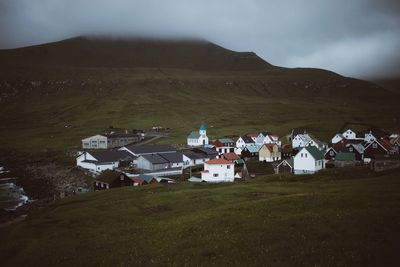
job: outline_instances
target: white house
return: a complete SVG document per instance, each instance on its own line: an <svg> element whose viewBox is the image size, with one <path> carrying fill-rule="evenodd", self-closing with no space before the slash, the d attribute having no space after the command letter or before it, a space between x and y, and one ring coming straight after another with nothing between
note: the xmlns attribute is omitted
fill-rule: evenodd
<svg viewBox="0 0 400 267"><path fill-rule="evenodd" d="M332 138L331 143L334 144L335 144L343 140L344 139L346 138L341 134L339 133L337 134Z"/></svg>
<svg viewBox="0 0 400 267"><path fill-rule="evenodd" d="M247 136L241 136L241 138L240 136L236 142L236 148L240 148L242 149L248 145L253 144L255 144L255 142L251 137ZM236 151L235 152L236 154Z"/></svg>
<svg viewBox="0 0 400 267"><path fill-rule="evenodd" d="M191 132L187 138L187 145L190 146L194 146L192 147L199 146L208 145L209 143L209 138L207 137L205 124L203 123L201 123L199 130L200 131L195 131Z"/></svg>
<svg viewBox="0 0 400 267"><path fill-rule="evenodd" d="M345 139L349 140L353 140L356 139L356 133L350 129L346 129L348 130L344 131L342 135L343 135Z"/></svg>
<svg viewBox="0 0 400 267"><path fill-rule="evenodd" d="M82 168L90 170L96 172L102 172L106 170L113 170L119 167L119 163L124 160L128 161L132 160L132 156L128 153L124 151L97 151L95 152L84 152L79 154L76 159L77 165Z"/></svg>
<svg viewBox="0 0 400 267"><path fill-rule="evenodd" d="M201 173L201 179L204 181L212 183L225 182L233 182L235 174L234 173L234 163L222 158L218 158L218 159L209 160L204 163L204 169Z"/></svg>
<svg viewBox="0 0 400 267"><path fill-rule="evenodd" d="M301 149L296 155L293 159L294 169L294 174L313 174L318 171L325 168L324 157L324 155L320 150L313 146L309 146Z"/></svg>
<svg viewBox="0 0 400 267"><path fill-rule="evenodd" d="M280 141L278 136L267 132L261 132L257 137L255 142L257 145L272 144L276 144L279 146L281 146L281 141Z"/></svg>
<svg viewBox="0 0 400 267"><path fill-rule="evenodd" d="M319 139L313 138L308 134L299 134L293 138L292 143L292 147L295 148L300 148L309 146L313 146L317 148L322 151L327 149L327 144L318 140Z"/></svg>
<svg viewBox="0 0 400 267"><path fill-rule="evenodd" d="M375 134L371 131L368 132L364 134L364 139L366 142L371 143L379 139L374 135Z"/></svg>

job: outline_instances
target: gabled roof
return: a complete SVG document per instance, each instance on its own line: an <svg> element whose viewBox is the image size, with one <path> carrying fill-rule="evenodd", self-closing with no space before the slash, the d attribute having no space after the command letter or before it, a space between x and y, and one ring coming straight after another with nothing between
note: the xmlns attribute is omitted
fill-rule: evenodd
<svg viewBox="0 0 400 267"><path fill-rule="evenodd" d="M245 150L247 147L247 150L251 153L258 153L260 150L262 146L261 145L249 144L251 145L246 145Z"/></svg>
<svg viewBox="0 0 400 267"><path fill-rule="evenodd" d="M278 146L277 145L273 143L274 144L266 144L262 145L262 147L260 149L264 146L270 151L273 152L273 150L274 146Z"/></svg>
<svg viewBox="0 0 400 267"><path fill-rule="evenodd" d="M324 159L324 155L319 149L314 146L308 146L302 149L306 149L312 156L315 160L320 160Z"/></svg>
<svg viewBox="0 0 400 267"><path fill-rule="evenodd" d="M137 177L144 180L148 183L149 183L154 179L156 181L157 181L154 176L143 174L141 174L138 176Z"/></svg>
<svg viewBox="0 0 400 267"><path fill-rule="evenodd" d="M96 177L95 180L98 181L109 184L113 183L117 178L118 180L121 174L122 176L122 173L120 172L108 170L106 170Z"/></svg>
<svg viewBox="0 0 400 267"><path fill-rule="evenodd" d="M145 145L137 146L133 145L125 146L125 148L132 152L132 153L137 155L144 154L159 153L172 152L176 152L176 149L170 145L156 144L158 145Z"/></svg>
<svg viewBox="0 0 400 267"><path fill-rule="evenodd" d="M227 160L232 161L234 161L240 158L236 153L232 152L228 153L226 153L222 156Z"/></svg>
<svg viewBox="0 0 400 267"><path fill-rule="evenodd" d="M348 147L352 146L359 154L363 154L365 149L363 145L360 143L350 143L345 146Z"/></svg>
<svg viewBox="0 0 400 267"><path fill-rule="evenodd" d="M312 139L309 134L299 134L295 136L294 137L294 138L298 137L305 143L307 143L312 140Z"/></svg>
<svg viewBox="0 0 400 267"><path fill-rule="evenodd" d="M144 154L146 155L141 155L141 157L145 158L145 159L153 164L166 164L170 162L159 154Z"/></svg>
<svg viewBox="0 0 400 267"><path fill-rule="evenodd" d="M147 184L147 182L143 179L138 178L140 177L131 177L130 179L134 182L142 185L145 184Z"/></svg>
<svg viewBox="0 0 400 267"><path fill-rule="evenodd" d="M242 136L238 139L242 138L243 140L246 144L255 143L253 139L249 136Z"/></svg>
<svg viewBox="0 0 400 267"><path fill-rule="evenodd" d="M175 152L171 153L165 153L159 154L161 157L165 159L171 163L178 163L183 162L183 154L180 152Z"/></svg>
<svg viewBox="0 0 400 267"><path fill-rule="evenodd" d="M222 139L218 139L222 144L233 143L235 142L231 139L229 138L220 138Z"/></svg>
<svg viewBox="0 0 400 267"><path fill-rule="evenodd" d="M355 161L355 154L353 153L349 153L341 152L337 154L335 158L336 161Z"/></svg>
<svg viewBox="0 0 400 267"><path fill-rule="evenodd" d="M293 158L289 158L291 159L286 159L281 161L277 166L278 167L284 162L286 162L292 169L294 165L294 161Z"/></svg>
<svg viewBox="0 0 400 267"><path fill-rule="evenodd" d="M198 151L201 153L203 153L207 155L216 155L219 153L216 150L208 148L202 147L198 147L200 148L196 148L193 150Z"/></svg>
<svg viewBox="0 0 400 267"><path fill-rule="evenodd" d="M115 162L123 159L130 158L133 156L129 153L125 151L107 150L103 151L100 151L84 152L89 154L92 156L96 159L98 163L105 162Z"/></svg>
<svg viewBox="0 0 400 267"><path fill-rule="evenodd" d="M205 157L205 155L201 153L197 153L192 151L185 151L187 152L183 152L183 156L184 155L190 159L192 160L199 159L204 159Z"/></svg>
<svg viewBox="0 0 400 267"><path fill-rule="evenodd" d="M233 163L227 160L222 158L217 158L219 159L213 159L206 162L204 163L211 165L228 165L233 164Z"/></svg>
<svg viewBox="0 0 400 267"><path fill-rule="evenodd" d="M200 137L200 133L197 131L192 131L188 136L187 138L190 139L198 139Z"/></svg>

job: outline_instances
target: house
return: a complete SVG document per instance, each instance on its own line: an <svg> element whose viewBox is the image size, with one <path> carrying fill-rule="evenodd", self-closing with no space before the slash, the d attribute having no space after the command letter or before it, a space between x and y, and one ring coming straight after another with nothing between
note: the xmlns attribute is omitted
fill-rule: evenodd
<svg viewBox="0 0 400 267"><path fill-rule="evenodd" d="M138 146L133 145L125 146L119 149L121 151L126 151L133 155L134 156L138 157L142 155L155 154L169 153L173 153L176 152L176 149L170 145L153 145L148 144L144 145Z"/></svg>
<svg viewBox="0 0 400 267"><path fill-rule="evenodd" d="M209 138L207 137L207 133L206 128L204 123L202 122L198 131L194 131L189 134L187 138L187 145L192 147L201 146L207 145L209 142Z"/></svg>
<svg viewBox="0 0 400 267"><path fill-rule="evenodd" d="M183 169L184 165L183 158L183 154L179 152L173 152L171 153L149 154L142 155L137 158L136 164L136 168L141 170L152 171L169 171L173 169Z"/></svg>
<svg viewBox="0 0 400 267"><path fill-rule="evenodd" d="M282 159L283 158L291 158L293 155L293 150L290 144L284 144L281 148Z"/></svg>
<svg viewBox="0 0 400 267"><path fill-rule="evenodd" d="M384 132L378 129L371 128L366 131L364 135L364 140L369 143L374 142L372 141L378 140L386 136L387 134Z"/></svg>
<svg viewBox="0 0 400 267"><path fill-rule="evenodd" d="M345 137L343 136L344 135L339 133L337 134L332 138L331 143L334 144L335 144L345 139Z"/></svg>
<svg viewBox="0 0 400 267"><path fill-rule="evenodd" d="M274 170L276 174L285 173L293 173L294 167L294 163L293 158L289 159L286 159L281 161L274 169Z"/></svg>
<svg viewBox="0 0 400 267"><path fill-rule="evenodd" d="M133 183L131 179L125 174L121 172L115 171L107 170L102 173L94 178L94 190L101 190L120 187L129 186L133 186Z"/></svg>
<svg viewBox="0 0 400 267"><path fill-rule="evenodd" d="M206 155L202 153L198 153L191 151L186 151L184 152L183 153L183 160L184 168L186 168L202 164L209 159Z"/></svg>
<svg viewBox="0 0 400 267"><path fill-rule="evenodd" d="M348 140L355 140L357 137L355 132L350 129L348 129L342 133L343 137Z"/></svg>
<svg viewBox="0 0 400 267"><path fill-rule="evenodd" d="M230 152L231 153L227 153L223 154L223 158L231 162L234 162L240 159L240 158L236 153Z"/></svg>
<svg viewBox="0 0 400 267"><path fill-rule="evenodd" d="M261 149L261 146L259 145L251 144L244 147L241 153L241 156L242 158L247 160L251 158L255 158L258 157L259 154L259 150Z"/></svg>
<svg viewBox="0 0 400 267"><path fill-rule="evenodd" d="M199 148L194 148L193 151L197 153L202 154L208 159L213 159L217 157L218 157L218 152L214 149L203 147L197 147Z"/></svg>
<svg viewBox="0 0 400 267"><path fill-rule="evenodd" d="M281 152L277 144L274 143L270 144L263 144L259 151L259 161L268 162L272 162L276 161L281 160Z"/></svg>
<svg viewBox="0 0 400 267"><path fill-rule="evenodd" d="M302 148L296 155L293 159L294 161L293 165L295 174L313 174L325 168L324 158L324 154L317 148L313 146L309 146Z"/></svg>
<svg viewBox="0 0 400 267"><path fill-rule="evenodd" d="M302 134L302 135L307 133L305 129L299 128L294 128L290 134L286 136L288 142L291 142L297 135Z"/></svg>
<svg viewBox="0 0 400 267"><path fill-rule="evenodd" d="M311 140L311 138L309 134L297 134L292 140L292 147L295 148L299 148L306 147L307 145Z"/></svg>
<svg viewBox="0 0 400 267"><path fill-rule="evenodd" d="M108 150L106 151L101 151L85 152L79 153L76 159L77 165L79 167L96 172L102 172L106 170L113 170L119 167L121 161L125 161L129 162L133 159L132 155L124 151L118 151Z"/></svg>
<svg viewBox="0 0 400 267"><path fill-rule="evenodd" d="M314 146L320 150L326 150L327 148L327 144L318 140L318 139L312 137L308 134L300 134L296 136L295 136L293 140L292 141L292 146L294 149L298 149L304 147L310 146Z"/></svg>
<svg viewBox="0 0 400 267"><path fill-rule="evenodd" d="M141 141L142 139L140 135L132 133L116 133L112 132L107 134L97 135L93 136L82 139L82 149L109 149L123 146Z"/></svg>
<svg viewBox="0 0 400 267"><path fill-rule="evenodd" d="M252 137L245 136L241 136L241 138L240 136L236 142L236 148L238 148L243 149L245 146L255 144L255 142L252 138Z"/></svg>
<svg viewBox="0 0 400 267"><path fill-rule="evenodd" d="M334 160L338 152L334 147L329 147L331 148L328 148L324 155L324 158L327 160Z"/></svg>
<svg viewBox="0 0 400 267"><path fill-rule="evenodd" d="M394 155L398 154L398 151L395 146L393 146L390 142L383 139L378 139L380 140L375 140L371 142L366 144L364 151L364 158L373 159L376 157L388 155Z"/></svg>
<svg viewBox="0 0 400 267"><path fill-rule="evenodd" d="M280 141L278 136L268 132L261 132L257 137L255 142L257 145L270 144L274 144L274 143L278 145L279 146L281 146L281 141Z"/></svg>
<svg viewBox="0 0 400 267"><path fill-rule="evenodd" d="M335 162L335 167L339 167L354 166L356 165L356 161L355 154L353 153L344 152L340 152L336 155Z"/></svg>
<svg viewBox="0 0 400 267"><path fill-rule="evenodd" d="M346 144L346 148L347 152L353 153L356 161L362 161L364 158L364 153L365 149L363 145L360 143L348 143L350 144Z"/></svg>
<svg viewBox="0 0 400 267"><path fill-rule="evenodd" d="M257 136L258 138L259 133L250 133L246 134L246 136L251 138L253 141L254 142L256 142Z"/></svg>
<svg viewBox="0 0 400 267"><path fill-rule="evenodd" d="M226 153L234 152L235 144L235 143L232 139L228 138L222 138L214 141L213 146L214 144L215 150L220 154L218 155L222 155Z"/></svg>
<svg viewBox="0 0 400 267"><path fill-rule="evenodd" d="M213 159L205 162L204 165L204 169L201 173L201 179L206 182L212 182L210 183L221 182L233 182L234 180L234 163L231 162L225 159L220 158L218 159Z"/></svg>

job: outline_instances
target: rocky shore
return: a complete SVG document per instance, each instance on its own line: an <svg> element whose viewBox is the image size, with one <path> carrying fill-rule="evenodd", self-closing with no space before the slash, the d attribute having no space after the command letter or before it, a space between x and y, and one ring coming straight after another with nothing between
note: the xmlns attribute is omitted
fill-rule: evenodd
<svg viewBox="0 0 400 267"><path fill-rule="evenodd" d="M35 158L35 160L29 157L25 158L21 157L10 151L0 151L0 168L3 167L3 171L0 171L0 183L4 185L0 189L0 200L3 200L4 205L0 206L0 225L7 225L11 222L22 220L27 215L34 209L45 207L56 200L76 193L78 187L89 188L91 185L84 173L72 165L62 164L47 158Z"/></svg>

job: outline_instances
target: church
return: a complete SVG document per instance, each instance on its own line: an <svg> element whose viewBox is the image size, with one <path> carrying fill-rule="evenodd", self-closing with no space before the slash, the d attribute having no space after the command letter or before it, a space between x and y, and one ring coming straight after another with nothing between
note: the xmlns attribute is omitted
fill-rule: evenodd
<svg viewBox="0 0 400 267"><path fill-rule="evenodd" d="M202 122L200 126L199 131L195 131L191 132L187 138L187 145L190 146L200 146L207 145L209 144L209 140L206 133L206 128L204 123Z"/></svg>

